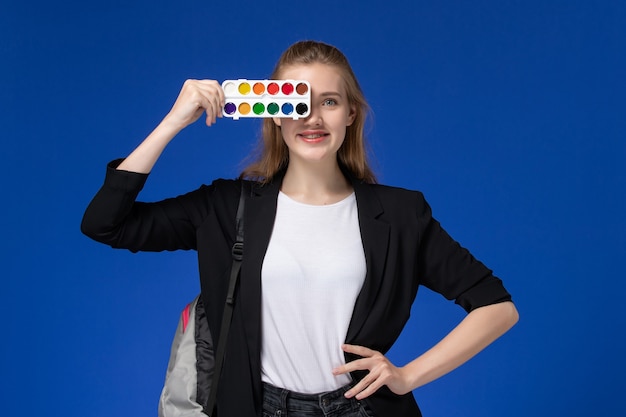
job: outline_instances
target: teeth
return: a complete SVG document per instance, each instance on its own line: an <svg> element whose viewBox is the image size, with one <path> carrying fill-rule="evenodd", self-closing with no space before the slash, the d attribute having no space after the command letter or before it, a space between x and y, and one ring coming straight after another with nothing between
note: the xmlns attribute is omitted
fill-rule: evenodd
<svg viewBox="0 0 626 417"><path fill-rule="evenodd" d="M314 139L319 138L323 136L322 134L314 134L310 135L303 135L304 138L310 139Z"/></svg>

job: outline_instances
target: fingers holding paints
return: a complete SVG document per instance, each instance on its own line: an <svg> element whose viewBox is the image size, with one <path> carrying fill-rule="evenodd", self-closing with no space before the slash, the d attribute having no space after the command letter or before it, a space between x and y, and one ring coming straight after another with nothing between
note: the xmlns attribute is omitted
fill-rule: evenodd
<svg viewBox="0 0 626 417"><path fill-rule="evenodd" d="M167 117L171 121L179 125L183 128L199 119L206 112L206 125L210 126L215 123L217 118L222 116L222 108L224 104L224 93L220 84L214 80L196 80L190 79L185 82L174 104Z"/></svg>

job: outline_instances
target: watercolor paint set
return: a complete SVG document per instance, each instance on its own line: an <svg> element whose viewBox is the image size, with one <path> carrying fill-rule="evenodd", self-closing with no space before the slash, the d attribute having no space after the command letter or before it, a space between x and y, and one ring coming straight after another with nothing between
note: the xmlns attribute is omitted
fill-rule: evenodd
<svg viewBox="0 0 626 417"><path fill-rule="evenodd" d="M232 118L236 120L240 118L262 118L273 117L297 119L307 117L310 112L310 103L311 97L310 84L304 80L257 80L240 79L236 80L225 80L222 84L225 96L225 104L223 110L223 116Z"/></svg>

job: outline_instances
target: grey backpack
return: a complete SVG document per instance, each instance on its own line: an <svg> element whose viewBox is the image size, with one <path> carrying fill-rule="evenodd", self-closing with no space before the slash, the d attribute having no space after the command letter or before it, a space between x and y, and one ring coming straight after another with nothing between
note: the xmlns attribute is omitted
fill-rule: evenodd
<svg viewBox="0 0 626 417"><path fill-rule="evenodd" d="M164 384L160 398L158 412L158 417L206 417L205 410L208 406L208 401L215 365L215 361L213 345L201 298L197 296L191 303L186 306L182 313L172 342L171 351Z"/></svg>
<svg viewBox="0 0 626 417"><path fill-rule="evenodd" d="M231 322L237 284L243 256L243 215L248 183L242 180L240 198L236 215L236 240L232 248L232 265L228 290L223 313L219 342L215 351L201 296L197 296L183 311L172 344L170 357L164 385L159 402L158 417L204 417L213 415L216 403L216 392L226 347L226 342Z"/></svg>

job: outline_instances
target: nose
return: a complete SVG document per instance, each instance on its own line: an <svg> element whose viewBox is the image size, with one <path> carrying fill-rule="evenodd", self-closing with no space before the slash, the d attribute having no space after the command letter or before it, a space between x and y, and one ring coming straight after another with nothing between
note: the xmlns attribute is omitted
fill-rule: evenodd
<svg viewBox="0 0 626 417"><path fill-rule="evenodd" d="M316 108L312 106L309 114L304 120L305 124L312 126L318 126L322 124L322 121L321 114Z"/></svg>

